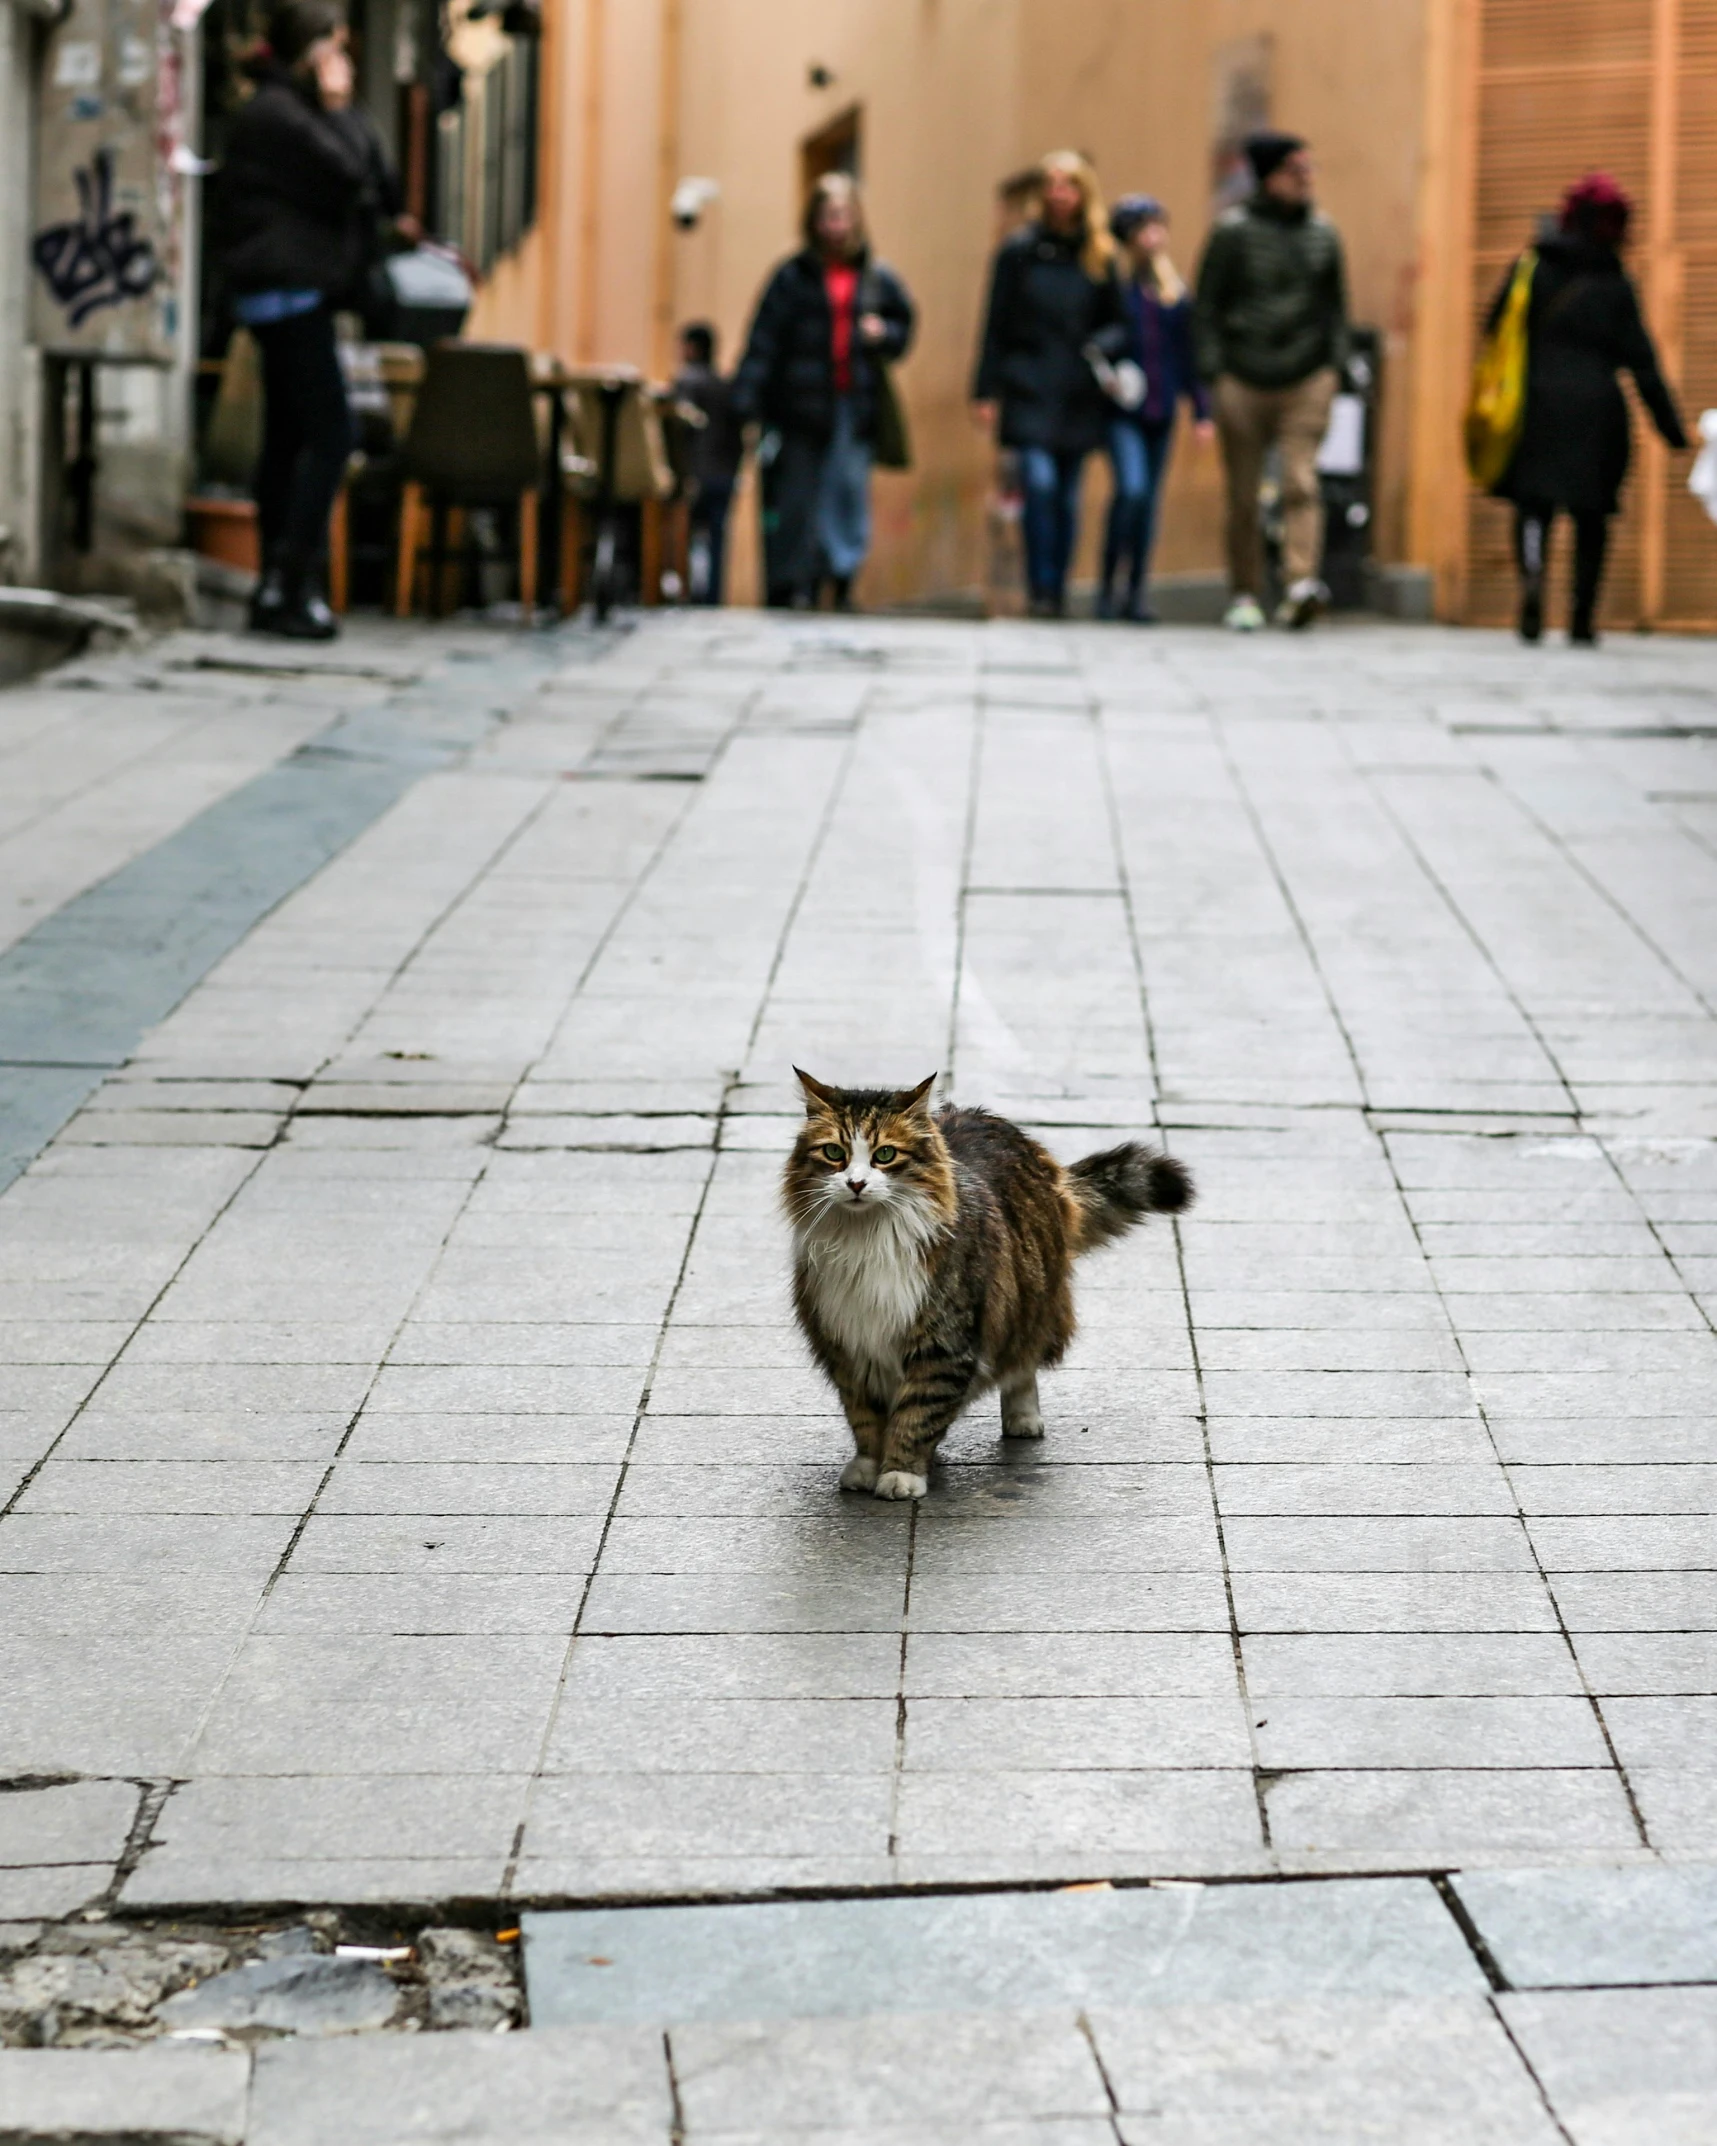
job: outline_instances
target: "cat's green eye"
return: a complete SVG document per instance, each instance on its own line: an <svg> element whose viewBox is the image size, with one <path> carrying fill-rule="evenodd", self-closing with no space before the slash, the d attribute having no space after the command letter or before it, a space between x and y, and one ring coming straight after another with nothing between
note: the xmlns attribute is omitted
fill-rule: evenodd
<svg viewBox="0 0 1717 2146"><path fill-rule="evenodd" d="M873 1161L880 1166L887 1166L899 1159L899 1151L895 1146L886 1144L874 1149Z"/></svg>
<svg viewBox="0 0 1717 2146"><path fill-rule="evenodd" d="M847 1151L840 1145L831 1143L823 1146L819 1152L829 1163L838 1167L847 1161Z"/></svg>

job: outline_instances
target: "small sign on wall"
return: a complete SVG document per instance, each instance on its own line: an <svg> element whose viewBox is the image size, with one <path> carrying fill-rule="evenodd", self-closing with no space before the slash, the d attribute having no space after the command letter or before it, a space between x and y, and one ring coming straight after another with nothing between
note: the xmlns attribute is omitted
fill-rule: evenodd
<svg viewBox="0 0 1717 2146"><path fill-rule="evenodd" d="M75 0L52 36L43 73L37 155L35 223L30 236L33 338L49 355L170 365L178 338L184 203L183 107L180 58L168 0Z"/></svg>

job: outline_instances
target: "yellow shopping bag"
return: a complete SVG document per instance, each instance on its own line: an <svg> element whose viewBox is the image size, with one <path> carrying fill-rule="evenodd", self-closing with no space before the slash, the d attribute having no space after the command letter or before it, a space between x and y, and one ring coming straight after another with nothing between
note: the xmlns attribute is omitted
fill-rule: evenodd
<svg viewBox="0 0 1717 2146"><path fill-rule="evenodd" d="M1499 317L1484 339L1475 361L1464 421L1465 459L1475 482L1488 489L1503 476L1517 448L1525 420L1528 349L1527 318L1537 254L1528 249L1518 263Z"/></svg>

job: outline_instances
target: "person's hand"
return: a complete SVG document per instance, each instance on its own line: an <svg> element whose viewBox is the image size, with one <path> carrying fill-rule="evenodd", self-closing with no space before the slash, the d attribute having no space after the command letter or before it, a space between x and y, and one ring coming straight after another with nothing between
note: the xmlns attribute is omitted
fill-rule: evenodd
<svg viewBox="0 0 1717 2146"><path fill-rule="evenodd" d="M974 400L970 406L973 422L983 431L990 432L995 429L998 416L998 404L992 400Z"/></svg>
<svg viewBox="0 0 1717 2146"><path fill-rule="evenodd" d="M350 56L337 34L319 40L310 49L308 56L320 103L326 111L342 110L351 104L354 79Z"/></svg>
<svg viewBox="0 0 1717 2146"><path fill-rule="evenodd" d="M1202 445L1207 445L1213 441L1216 435L1216 428L1213 420L1206 418L1195 420L1193 430L1195 439Z"/></svg>
<svg viewBox="0 0 1717 2146"><path fill-rule="evenodd" d="M859 329L862 339L869 345L876 346L887 340L889 330L883 317L873 311L860 316Z"/></svg>
<svg viewBox="0 0 1717 2146"><path fill-rule="evenodd" d="M424 228L418 217L409 213L403 213L394 219L394 228L397 235L404 244L415 248L423 242Z"/></svg>

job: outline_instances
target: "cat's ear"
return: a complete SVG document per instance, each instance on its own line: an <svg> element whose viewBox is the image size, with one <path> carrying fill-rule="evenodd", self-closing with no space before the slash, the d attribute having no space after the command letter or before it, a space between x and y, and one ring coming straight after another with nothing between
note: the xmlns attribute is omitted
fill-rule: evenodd
<svg viewBox="0 0 1717 2146"><path fill-rule="evenodd" d="M901 1108L904 1114L915 1115L927 1121L930 1117L928 1099L938 1075L934 1072L912 1090L904 1094L901 1099Z"/></svg>
<svg viewBox="0 0 1717 2146"><path fill-rule="evenodd" d="M796 1065L793 1069L805 1095L808 1115L814 1115L819 1108L834 1109L837 1103L837 1091L816 1080Z"/></svg>

